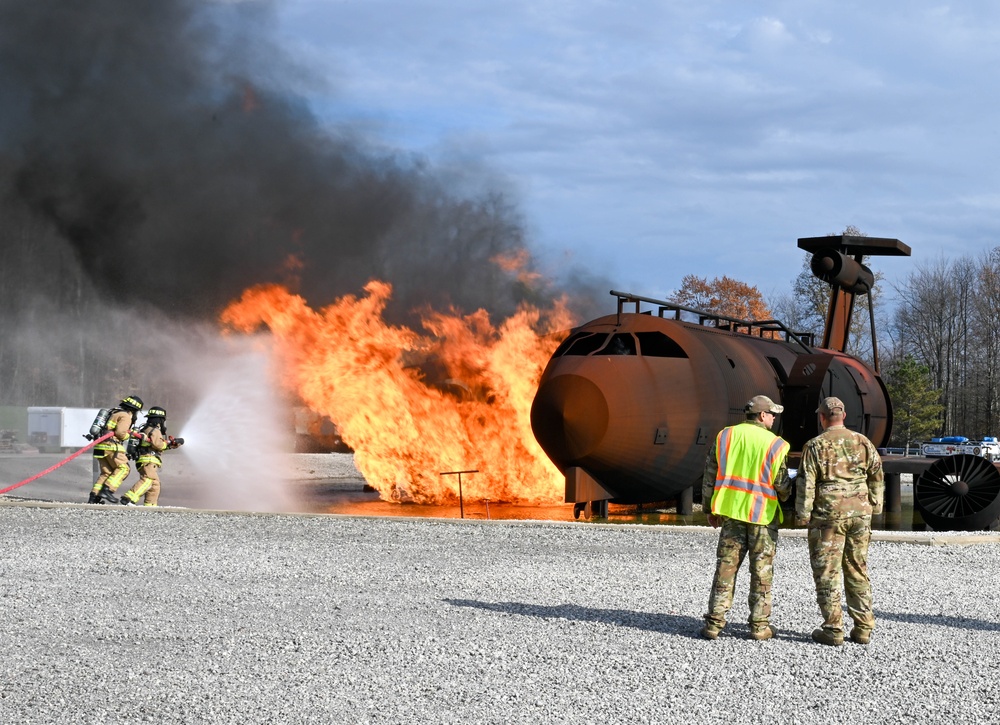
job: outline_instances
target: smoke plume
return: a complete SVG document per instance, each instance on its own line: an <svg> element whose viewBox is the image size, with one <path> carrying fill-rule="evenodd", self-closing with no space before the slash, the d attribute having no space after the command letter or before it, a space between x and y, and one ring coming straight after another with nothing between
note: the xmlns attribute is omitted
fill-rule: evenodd
<svg viewBox="0 0 1000 725"><path fill-rule="evenodd" d="M495 316L509 315L522 300L542 304L561 292L550 283L524 283L538 275L514 275L491 261L527 247L520 214L500 180L459 179L353 132L320 124L303 99L302 91L318 81L289 59L272 37L274 10L272 3L201 0L54 0L47 2L0 1L0 260L0 404L104 406L123 395L153 388L159 404L193 404L184 382L188 348L204 338L197 325L214 325L219 311L249 286L270 282L286 284L316 307L358 290L372 277L392 282L394 293L386 317L407 323L417 308L485 309Z"/></svg>
<svg viewBox="0 0 1000 725"><path fill-rule="evenodd" d="M308 82L308 74L294 67L271 42L272 8L265 3L228 3L199 0L106 0L35 3L5 0L0 8L0 96L6 111L0 123L3 186L9 201L30 210L62 239L99 289L132 303L142 300L184 314L209 316L251 283L298 281L298 291L320 305L376 276L394 282L397 304L405 310L416 302L505 311L525 293L487 263L492 256L524 244L518 214L499 191L467 199L441 183L420 163L399 154L380 153L364 139L321 126L293 90Z"/></svg>

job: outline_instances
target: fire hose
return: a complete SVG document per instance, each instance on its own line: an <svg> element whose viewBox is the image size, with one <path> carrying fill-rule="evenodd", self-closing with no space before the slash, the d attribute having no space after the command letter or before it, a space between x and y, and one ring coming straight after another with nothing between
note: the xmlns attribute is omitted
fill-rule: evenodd
<svg viewBox="0 0 1000 725"><path fill-rule="evenodd" d="M111 437L115 433L111 431L95 439L63 460L36 474L20 482L0 490L0 494L4 494L8 492L33 481L51 472L72 460L101 442Z"/></svg>

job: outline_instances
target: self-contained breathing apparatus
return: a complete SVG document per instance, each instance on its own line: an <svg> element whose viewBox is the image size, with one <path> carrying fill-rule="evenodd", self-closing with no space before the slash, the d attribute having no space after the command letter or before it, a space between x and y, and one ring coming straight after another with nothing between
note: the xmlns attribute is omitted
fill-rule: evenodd
<svg viewBox="0 0 1000 725"><path fill-rule="evenodd" d="M108 432L107 428L107 424L111 416L116 412L121 410L125 410L131 413L133 417L132 429L137 428L138 420L138 412L142 410L143 404L142 400L138 396L132 395L123 398L118 407L106 408L101 408L95 418L90 428L88 433L83 436L88 440L94 440Z"/></svg>
<svg viewBox="0 0 1000 725"><path fill-rule="evenodd" d="M129 460L137 461L140 447L146 436L138 430L133 429L130 433L130 436L126 444L126 455Z"/></svg>
<svg viewBox="0 0 1000 725"><path fill-rule="evenodd" d="M137 427L130 432L130 436L126 444L126 456L131 460L137 460L142 453L143 444L147 441L151 430L158 427L161 433L167 440L167 449L175 449L184 444L184 439L167 435L166 421L166 412L162 407L152 406L147 414L145 422L141 429Z"/></svg>
<svg viewBox="0 0 1000 725"><path fill-rule="evenodd" d="M91 426L88 433L83 436L88 440L94 440L107 432L106 427L108 421L112 413L116 409L112 408L104 408L100 409Z"/></svg>

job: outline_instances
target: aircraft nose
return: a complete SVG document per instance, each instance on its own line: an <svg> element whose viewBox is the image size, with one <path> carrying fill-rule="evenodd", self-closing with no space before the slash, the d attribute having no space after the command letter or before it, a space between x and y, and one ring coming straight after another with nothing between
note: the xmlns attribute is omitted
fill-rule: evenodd
<svg viewBox="0 0 1000 725"><path fill-rule="evenodd" d="M608 427L609 411L605 397L600 388L589 379L574 374L567 374L554 377L544 382L537 391L531 410L531 424L534 435L545 452L555 461L563 465L569 465L593 452L604 438Z"/></svg>

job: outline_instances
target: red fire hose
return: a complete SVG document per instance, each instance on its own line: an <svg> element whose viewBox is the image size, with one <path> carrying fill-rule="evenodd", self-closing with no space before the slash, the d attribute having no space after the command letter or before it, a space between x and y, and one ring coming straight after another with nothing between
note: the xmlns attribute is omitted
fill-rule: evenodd
<svg viewBox="0 0 1000 725"><path fill-rule="evenodd" d="M112 431L92 441L63 460L53 465L47 469L28 478L20 482L0 490L1 495L17 488L33 481L49 473L67 463L93 447L97 444L111 437L114 433Z"/></svg>

